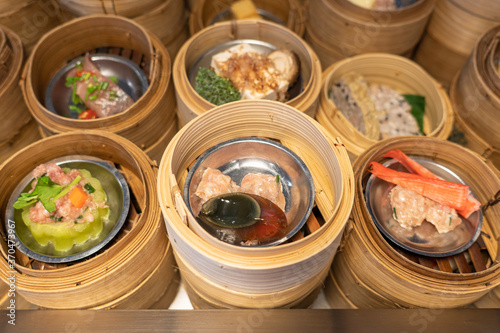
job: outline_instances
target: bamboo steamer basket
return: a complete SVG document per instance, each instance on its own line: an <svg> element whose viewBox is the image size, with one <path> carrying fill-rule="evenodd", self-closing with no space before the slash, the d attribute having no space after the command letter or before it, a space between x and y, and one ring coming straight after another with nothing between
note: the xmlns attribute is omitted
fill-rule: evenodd
<svg viewBox="0 0 500 333"><path fill-rule="evenodd" d="M304 79L303 91L297 96L285 103L312 117L315 115L321 86L321 65L314 51L298 36L291 31L275 23L258 20L245 20L241 21L223 22L208 27L191 37L180 50L174 62L173 69L173 78L175 86L179 121L181 127L199 115L215 106L198 95L190 83L188 73L199 58L209 50L216 46L232 40L247 39L260 40L274 45L279 48L289 48L299 57L301 74Z"/></svg>
<svg viewBox="0 0 500 333"><path fill-rule="evenodd" d="M15 310L21 310L36 309L36 307L30 303L25 300L22 296L16 293L15 286L11 289L9 285L0 280L0 310L10 310L9 307L13 307L11 300L15 300L14 301Z"/></svg>
<svg viewBox="0 0 500 333"><path fill-rule="evenodd" d="M36 46L25 68L21 85L25 101L31 113L39 124L44 137L55 134L78 130L97 129L106 130L121 135L130 140L147 152L152 158L159 159L161 152L172 137L176 122L174 88L170 80L171 68L170 58L165 48L155 36L146 32L142 27L128 19L116 16L97 15L79 18L64 24L45 35ZM149 80L149 88L127 111L104 118L82 121L61 116L46 109L43 102L46 88L54 74L69 61L86 52L95 50L127 57L142 67ZM101 30L100 34L94 34L96 29ZM77 41L74 45L70 41Z"/></svg>
<svg viewBox="0 0 500 333"><path fill-rule="evenodd" d="M155 164L146 154L130 141L110 132L93 130L59 134L39 141L23 149L6 161L0 167L0 173L12 175L0 180L0 185L3 190L0 196L0 208L4 213L10 195L21 179L37 165L59 157L70 155L90 155L114 163L127 180L129 186L132 202L127 220L120 232L107 246L94 255L71 264L48 264L34 260L17 251L13 270L7 262L9 251L4 237L1 241L1 251L3 259L0 264L0 278L5 283L11 271L15 271L17 292L29 302L41 307L59 309L94 308L125 308L129 309L146 308L154 305L162 294L172 294L167 289L171 288L177 291L177 284L168 279L176 279L172 253L162 218L156 191L156 179L157 173ZM2 235L7 235L2 221Z"/></svg>
<svg viewBox="0 0 500 333"><path fill-rule="evenodd" d="M255 0L253 2L257 8L265 11L270 14L272 14L284 24L289 29L293 31L299 36L303 36L305 29L305 20L303 11L303 7L298 0L277 0L273 1ZM197 6L192 11L189 21L189 26L190 34L193 35L211 24L216 16L221 13L229 10L232 3L236 2L236 0L203 0L198 2Z"/></svg>
<svg viewBox="0 0 500 333"><path fill-rule="evenodd" d="M32 118L24 102L21 91L18 84L21 74L23 59L23 48L21 40L14 32L6 27L0 26L0 105L4 106L0 111L2 118L2 122L0 122L0 160L5 160L11 155L19 149L39 139L40 135L36 129L36 123Z"/></svg>
<svg viewBox="0 0 500 333"><path fill-rule="evenodd" d="M484 34L478 41L466 64L452 84L450 91L450 95L456 114L457 126L463 130L467 141L466 145L478 153L486 157L494 164L496 168L500 169L500 140L498 110L500 106L500 78L497 68L497 63L500 56L500 47L498 43L498 34L500 30L499 25Z"/></svg>
<svg viewBox="0 0 500 333"><path fill-rule="evenodd" d="M220 106L201 115L180 130L168 146L160 164L158 180L158 193L168 232L184 282L196 297L195 305L219 308L274 308L299 306L322 283L340 240L343 229L352 206L352 170L344 147L338 140L333 138L313 120L289 106L279 102L261 101L240 101ZM186 207L181 190L187 175L187 169L196 158L209 147L226 140L244 136L256 136L276 139L299 155L311 171L315 187L315 203L318 211L310 216L307 225L311 233L305 236L301 233L291 242L274 247L252 248L238 247L220 241L207 234L197 223ZM326 221L320 226L319 220Z"/></svg>
<svg viewBox="0 0 500 333"><path fill-rule="evenodd" d="M320 95L320 107L318 108L317 119L333 136L339 136L346 146L352 160L378 141L376 141L367 137L357 130L341 112L336 107L329 95L332 85L343 75L353 72L364 76L367 83L388 85L400 93L418 94L426 97L426 112L424 116L424 131L427 136L445 139L450 135L453 125L453 111L448 96L441 86L419 66L410 60L396 55L378 53L361 55L339 61L325 70L323 74L322 89Z"/></svg>
<svg viewBox="0 0 500 333"><path fill-rule="evenodd" d="M475 301L474 305L476 308L500 308L500 287L497 287L484 296L476 302Z"/></svg>
<svg viewBox="0 0 500 333"><path fill-rule="evenodd" d="M102 14L117 15L126 17L131 19L156 35L166 47L170 55L173 59L184 42L189 38L188 24L188 14L183 0L149 0L142 2L127 0L108 0L104 1L100 0L91 1L77 0L57 0L62 9L70 13L71 16L76 17L91 15Z"/></svg>
<svg viewBox="0 0 500 333"><path fill-rule="evenodd" d="M421 0L414 4L399 10L389 11L375 11L360 7L347 0L319 0L307 2L308 20L306 41L310 42L314 47L319 46L319 53L333 53L328 57L322 57L326 60L322 64L324 68L343 58L365 53L378 52L391 53L401 55L411 53L423 34L426 25L434 8L435 0Z"/></svg>
<svg viewBox="0 0 500 333"><path fill-rule="evenodd" d="M500 188L500 178L487 165L484 159L467 149L453 143L435 138L425 137L421 138L409 136L384 140L374 145L357 158L353 166L355 177L356 189L355 202L350 221L332 266L331 275L349 302L357 308L451 308L469 305L500 285L500 225L500 206L494 204L482 210L484 214L482 231L483 236L466 251L451 257L439 259L416 255L393 246L380 233L372 220L364 199L364 190L369 173L366 169L371 161L380 161L386 152L393 149L399 149L408 154L431 158L451 169L469 185L483 205L491 200ZM326 291L327 299L332 294ZM330 304L338 301L329 299Z"/></svg>
<svg viewBox="0 0 500 333"><path fill-rule="evenodd" d="M10 0L6 1L2 1L2 5L0 5L0 25L4 25L14 31L21 39L26 54L30 54L31 50L40 38L48 31L60 24L61 20L61 13L57 4L54 0L25 0L15 1Z"/></svg>
<svg viewBox="0 0 500 333"><path fill-rule="evenodd" d="M414 59L445 86L448 88L453 78L464 65L479 37L485 32L500 23L500 6L498 2L485 0L480 1L462 0L445 0L436 2L436 7L427 27L425 35L415 54Z"/></svg>

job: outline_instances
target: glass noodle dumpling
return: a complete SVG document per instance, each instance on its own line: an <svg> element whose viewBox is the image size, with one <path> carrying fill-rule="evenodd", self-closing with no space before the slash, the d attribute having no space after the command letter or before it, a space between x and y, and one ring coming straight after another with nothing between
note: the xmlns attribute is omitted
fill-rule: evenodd
<svg viewBox="0 0 500 333"><path fill-rule="evenodd" d="M213 55L209 69L201 68L197 75L195 89L202 97L217 105L241 99L265 99L285 102L288 98L288 89L297 79L299 72L299 63L298 58L291 50L285 49L274 50L267 55L250 44L242 43ZM207 71L213 71L211 78Z"/></svg>

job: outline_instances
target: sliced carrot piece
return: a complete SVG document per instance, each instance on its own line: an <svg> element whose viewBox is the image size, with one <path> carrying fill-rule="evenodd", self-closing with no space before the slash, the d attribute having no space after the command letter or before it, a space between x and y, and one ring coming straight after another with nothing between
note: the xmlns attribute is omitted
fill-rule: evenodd
<svg viewBox="0 0 500 333"><path fill-rule="evenodd" d="M74 187L71 191L69 197L70 202L77 208L82 208L86 201L87 201L88 195L84 192L82 188L78 187Z"/></svg>
<svg viewBox="0 0 500 333"><path fill-rule="evenodd" d="M418 175L398 171L388 168L377 162L371 162L368 170L376 176L386 181L402 186L443 205L453 208L457 210L462 210L466 208L467 198L469 191L469 187L466 185L460 184L438 179L432 179Z"/></svg>
<svg viewBox="0 0 500 333"><path fill-rule="evenodd" d="M399 149L395 149L386 153L384 156L385 157L396 159L399 162L407 169L411 172L428 178L435 179L440 179L430 171L409 157L400 150Z"/></svg>

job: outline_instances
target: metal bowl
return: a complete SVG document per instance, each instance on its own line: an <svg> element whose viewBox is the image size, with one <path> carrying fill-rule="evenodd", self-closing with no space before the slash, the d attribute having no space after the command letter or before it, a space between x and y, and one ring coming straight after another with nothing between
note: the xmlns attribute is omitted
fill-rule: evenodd
<svg viewBox="0 0 500 333"><path fill-rule="evenodd" d="M52 263L65 263L75 261L86 257L96 252L106 245L119 231L125 222L128 214L130 203L130 197L128 185L123 175L114 167L105 161L91 156L74 155L56 159L46 163L55 163L62 167L82 169L86 169L96 178L101 182L102 186L106 193L108 205L110 209L110 213L109 220L103 223L103 229L97 238L91 239L79 245L74 245L69 251L56 251L50 242L45 246L40 245L34 238L30 231L23 221L21 217L22 210L14 209L13 205L21 193L28 191L31 187L31 183L34 179L31 174L27 175L18 185L10 197L5 216L6 230L8 221L14 221L15 227L16 247L23 253L36 260Z"/></svg>
<svg viewBox="0 0 500 333"><path fill-rule="evenodd" d="M221 22L232 20L236 19L235 18L233 14L231 9L227 9L227 10L222 11L215 16L210 23L210 25L212 25L216 23ZM284 22L271 12L261 9L257 8L257 12L263 19L279 24L283 26L286 26Z"/></svg>
<svg viewBox="0 0 500 333"><path fill-rule="evenodd" d="M270 246L282 243L289 239L302 228L311 213L314 202L314 185L311 174L304 162L293 152L279 143L270 140L252 137L243 137L226 141L212 147L199 157L190 170L186 179L184 190L184 199L193 216L197 216L201 205L198 198L194 194L205 170L210 167L216 169L229 176L239 185L244 176L250 173L257 173L279 175L286 202L285 209L285 214L289 223L286 236L274 242L257 246ZM210 229L200 223L210 234Z"/></svg>
<svg viewBox="0 0 500 333"><path fill-rule="evenodd" d="M136 102L146 91L149 85L147 77L140 67L130 60L121 56L109 54L94 54L91 58L104 76L110 77L114 75L117 79L117 85ZM69 106L75 105L72 101L72 88L65 85L68 72L74 68L77 63L81 61L81 57L78 57L59 70L49 83L46 90L45 97L45 105L47 109L61 116L77 119L78 114L69 110Z"/></svg>
<svg viewBox="0 0 500 333"><path fill-rule="evenodd" d="M189 80L192 87L195 88L196 77L200 68L204 67L209 68L211 64L212 57L217 54L230 48L244 43L249 44L263 54L268 54L278 49L275 45L263 41L251 39L239 39L220 44L210 49L201 56L194 64L188 73ZM304 80L302 73L299 72L297 79L288 89L289 100L291 100L303 92L304 88ZM307 83L308 78L306 78ZM300 70L300 63L299 68Z"/></svg>
<svg viewBox="0 0 500 333"><path fill-rule="evenodd" d="M389 193L395 185L385 181L371 174L368 180L365 192L365 198L368 210L379 231L388 239L395 244L409 251L422 255L434 257L444 257L459 253L470 247L477 239L481 232L483 214L481 210L474 212L467 220L462 217L462 222L454 230L440 234L431 223L424 221L421 226L408 230L400 226L398 222L394 220L389 197ZM414 156L410 157L442 179L458 183L465 184L463 180L451 169L430 159ZM400 171L408 172L397 160L391 159L383 164L387 167Z"/></svg>

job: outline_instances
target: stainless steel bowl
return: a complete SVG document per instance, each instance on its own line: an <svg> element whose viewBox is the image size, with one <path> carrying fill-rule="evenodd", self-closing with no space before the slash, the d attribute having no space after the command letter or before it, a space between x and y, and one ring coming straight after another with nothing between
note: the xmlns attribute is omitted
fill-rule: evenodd
<svg viewBox="0 0 500 333"><path fill-rule="evenodd" d="M239 185L244 176L250 173L259 173L275 175L279 175L286 202L285 213L289 223L286 236L274 242L259 246L270 246L282 243L289 239L302 228L311 213L314 202L314 184L311 174L304 162L291 150L274 141L252 137L244 137L225 141L209 149L197 159L187 176L184 188L184 199L193 216L197 216L201 205L197 196L193 195L196 190L204 172L208 167L218 169L223 173L229 176Z"/></svg>
<svg viewBox="0 0 500 333"><path fill-rule="evenodd" d="M117 55L107 54L94 54L91 58L104 76L110 77L114 75L117 79L117 85L136 102L146 91L148 87L148 79L142 69L129 59ZM49 83L46 90L45 97L45 105L47 109L61 116L77 119L78 113L69 111L69 106L74 105L72 101L72 88L65 85L67 73L74 68L77 63L81 61L81 57L78 57L59 70Z"/></svg>
<svg viewBox="0 0 500 333"><path fill-rule="evenodd" d="M481 210L474 212L467 220L462 217L462 222L454 230L440 234L431 223L424 221L421 226L408 230L400 226L398 222L394 220L389 197L389 193L395 185L372 175L371 174L366 185L365 196L368 210L379 231L388 239L395 244L409 251L422 255L434 257L443 257L453 255L464 251L476 241L481 232L483 214ZM463 180L451 169L433 160L415 156L410 157L428 169L440 178L457 183L465 184ZM408 172L400 163L392 159L382 163L387 167L400 171Z"/></svg>
<svg viewBox="0 0 500 333"><path fill-rule="evenodd" d="M5 227L7 231L7 221L14 221L15 226L16 246L21 252L36 260L52 263L63 263L75 261L86 257L98 251L111 241L113 237L117 234L125 222L127 217L130 205L130 198L129 189L126 181L122 174L114 167L105 161L91 156L72 155L50 161L46 163L55 163L62 167L81 169L86 169L96 178L101 182L102 186L106 193L108 205L110 209L110 219L103 224L103 229L97 238L91 239L80 245L74 245L69 251L56 251L50 242L45 246L40 245L34 238L30 231L23 221L21 217L22 210L14 209L13 205L21 193L28 191L31 183L34 179L31 174L27 175L19 184L10 197L5 216Z"/></svg>
<svg viewBox="0 0 500 333"><path fill-rule="evenodd" d="M234 40L220 44L210 49L201 56L195 63L188 73L189 80L192 87L195 88L195 82L199 69L203 67L210 68L211 62L213 56L232 47L245 43L250 45L263 54L268 54L277 49L277 47L270 43L258 40L250 39L242 39L238 40ZM304 78L300 71L297 80L288 88L289 100L290 100L298 96L304 89L304 82L308 82L309 78Z"/></svg>

